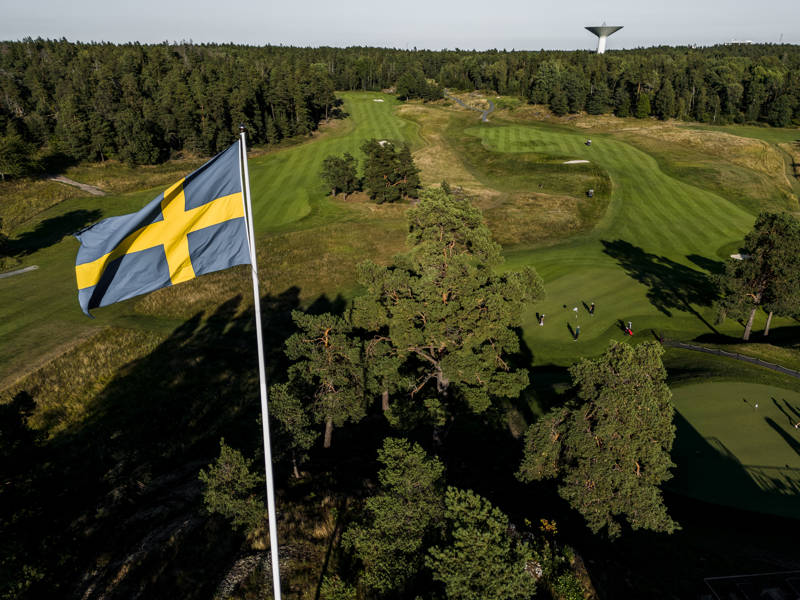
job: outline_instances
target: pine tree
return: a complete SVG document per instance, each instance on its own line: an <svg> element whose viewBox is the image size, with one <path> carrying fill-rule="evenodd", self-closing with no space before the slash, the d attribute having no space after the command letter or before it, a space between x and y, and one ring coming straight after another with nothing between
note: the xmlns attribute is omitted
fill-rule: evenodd
<svg viewBox="0 0 800 600"><path fill-rule="evenodd" d="M641 91L638 96L637 101L635 113L635 117L640 119L649 118L651 111L651 106L649 92Z"/></svg>
<svg viewBox="0 0 800 600"><path fill-rule="evenodd" d="M331 190L331 194L335 197L339 191L344 192L344 199L347 200L347 195L357 190L358 185L357 168L357 164L355 158L347 152L342 157L334 156L328 156L323 161L323 167L320 175L323 180Z"/></svg>
<svg viewBox="0 0 800 600"><path fill-rule="evenodd" d="M275 447L288 451L292 466L292 470L294 478L300 478L300 465L308 459L308 452L319 436L319 432L312 429L312 420L302 401L303 391L291 383L280 383L270 387L270 416L278 424Z"/></svg>
<svg viewBox="0 0 800 600"><path fill-rule="evenodd" d="M445 587L445 597L451 600L484 600L490 598L498 600L527 600L536 593L535 567L537 556L533 548L512 531L507 516L485 499L469 490L461 490L451 487L446 492L444 513L447 532L444 544L430 549L425 563L432 570L434 579L443 583Z"/></svg>
<svg viewBox="0 0 800 600"><path fill-rule="evenodd" d="M403 197L418 198L421 185L419 175L420 171L415 165L408 145L403 143L396 158L396 178L400 182L398 186Z"/></svg>
<svg viewBox="0 0 800 600"><path fill-rule="evenodd" d="M347 422L357 422L365 416L364 383L360 345L352 335L352 327L345 319L330 314L312 315L294 311L291 316L299 330L286 341L286 356L294 362L289 369L289 386L282 389L287 393L296 394L315 422L324 424L324 448L331 447L333 430Z"/></svg>
<svg viewBox="0 0 800 600"><path fill-rule="evenodd" d="M477 413L485 411L495 397L514 397L528 384L527 371L509 366L509 355L519 351L519 340L513 328L519 325L523 307L543 294L542 281L532 269L498 275L493 272L502 260L499 246L494 243L479 211L467 202L455 200L439 188L424 191L418 206L408 211L410 253L388 268L367 261L359 267L359 281L368 291L354 301L354 323L365 330L375 332L391 346L391 353L400 360L402 374L414 382L405 395L400 395L391 410L394 419L410 424L421 418L439 428L462 409Z"/></svg>
<svg viewBox="0 0 800 600"><path fill-rule="evenodd" d="M199 479L204 485L203 499L207 510L231 520L233 528L242 530L247 533L254 531L263 523L266 512L262 495L264 488L264 477L257 471L252 470L252 460L246 458L238 451L226 445L223 438L220 442L220 454L214 464L208 465L208 470L200 470Z"/></svg>
<svg viewBox="0 0 800 600"><path fill-rule="evenodd" d="M655 111L659 118L663 120L666 120L674 116L676 108L676 101L674 89L669 79L666 79L656 96L655 105Z"/></svg>
<svg viewBox="0 0 800 600"><path fill-rule="evenodd" d="M361 580L368 589L378 593L392 592L399 596L418 574L423 564L423 545L431 530L437 527L443 507L442 478L444 467L436 458L429 458L418 444L403 439L387 438L378 454L378 460L383 466L379 474L380 492L366 500L366 522L350 527L343 536L343 546L352 550L362 566Z"/></svg>
<svg viewBox="0 0 800 600"><path fill-rule="evenodd" d="M800 287L800 222L788 213L764 213L759 214L752 231L745 236L742 260L732 259L727 260L725 272L718 280L720 289L719 314L721 320L728 316L747 318L742 340L749 340L756 311L762 306L771 312L789 316L800 313L800 296L797 292Z"/></svg>
<svg viewBox="0 0 800 600"><path fill-rule="evenodd" d="M577 401L555 409L531 426L526 434L523 461L517 475L522 482L558 478L560 495L585 518L590 529L595 533L605 528L611 538L620 535L622 517L635 529L642 528L672 533L678 525L668 516L658 485L672 477L668 470L673 466L670 454L675 435L670 391L665 382L666 372L661 361L663 350L658 343L649 342L634 346L613 342L605 354L596 360L583 360L569 368L577 391Z"/></svg>
<svg viewBox="0 0 800 600"><path fill-rule="evenodd" d="M561 87L557 87L553 93L550 100L549 106L552 112L557 116L564 116L569 110L569 106L566 93L564 91Z"/></svg>

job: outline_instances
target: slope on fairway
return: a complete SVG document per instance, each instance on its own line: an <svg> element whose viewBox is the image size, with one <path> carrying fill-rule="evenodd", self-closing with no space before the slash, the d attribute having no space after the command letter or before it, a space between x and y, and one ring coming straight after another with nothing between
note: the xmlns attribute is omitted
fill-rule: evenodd
<svg viewBox="0 0 800 600"><path fill-rule="evenodd" d="M712 502L800 518L800 430L793 426L800 421L800 393L767 385L736 382L706 382L677 387L673 391L673 403L676 409L677 436L672 458L678 465L675 480L668 485L678 491Z"/></svg>
<svg viewBox="0 0 800 600"><path fill-rule="evenodd" d="M393 96L376 93L350 93L339 94L344 101L343 109L350 117L342 133L330 135L312 143L307 143L279 152L258 157L250 161L251 190L254 208L254 225L258 232L284 230L288 225L315 213L324 216L324 222L343 217L343 209L332 204L326 195L327 191L319 176L323 160L330 155L341 155L347 151L360 161L364 158L360 148L364 140L372 138L397 142L406 142L413 146L420 143L416 125L395 115L395 108L399 103ZM384 102L374 102L380 98Z"/></svg>
<svg viewBox="0 0 800 600"><path fill-rule="evenodd" d="M534 311L526 316L525 339L549 362L568 364L575 356L600 352L610 338L625 338L622 325L632 320L635 331L664 330L675 336L694 336L711 330L709 310L704 311L709 290L705 270L721 259L720 248L742 238L752 224L753 217L718 195L699 189L664 174L651 156L609 136L593 137L593 145L586 147L582 134L536 126L499 126L467 129L467 133L478 136L489 149L499 152L533 152L558 161L588 159L609 172L613 187L608 212L593 231L553 247L530 250L520 249L507 253L507 265L511 268L526 264L534 265L546 281L547 299L535 308L546 315L544 327L537 327ZM595 315L591 317L583 304L596 303ZM580 324L581 332L575 343L571 332ZM727 331L737 332L736 324L727 323Z"/></svg>

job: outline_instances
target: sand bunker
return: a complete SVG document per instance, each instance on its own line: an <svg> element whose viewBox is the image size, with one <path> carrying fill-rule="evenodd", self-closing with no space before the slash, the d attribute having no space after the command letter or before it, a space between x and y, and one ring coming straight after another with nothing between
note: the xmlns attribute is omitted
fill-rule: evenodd
<svg viewBox="0 0 800 600"><path fill-rule="evenodd" d="M562 164L575 164L588 163L591 161L587 160L569 160L571 161L566 161Z"/></svg>

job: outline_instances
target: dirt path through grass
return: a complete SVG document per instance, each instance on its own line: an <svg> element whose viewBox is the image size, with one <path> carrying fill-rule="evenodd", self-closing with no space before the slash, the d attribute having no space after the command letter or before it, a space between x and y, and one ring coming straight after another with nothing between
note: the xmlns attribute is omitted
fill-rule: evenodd
<svg viewBox="0 0 800 600"><path fill-rule="evenodd" d="M62 175L58 175L56 176L49 176L48 179L54 181L75 187L76 187L94 196L105 196L106 192L95 186L78 182L66 177Z"/></svg>
<svg viewBox="0 0 800 600"><path fill-rule="evenodd" d="M495 106L492 100L487 100L489 104L489 109L482 109L477 107L471 106L467 104L460 99L456 97L451 95L445 91L444 93L445 97L454 101L463 107L472 110L476 111L481 113L481 122L488 122L488 115L492 113L495 109Z"/></svg>

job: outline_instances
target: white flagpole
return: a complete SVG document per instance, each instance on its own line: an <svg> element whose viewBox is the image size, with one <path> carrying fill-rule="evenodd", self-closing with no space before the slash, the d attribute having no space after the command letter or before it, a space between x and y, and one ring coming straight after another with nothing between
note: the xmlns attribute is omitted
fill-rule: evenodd
<svg viewBox="0 0 800 600"><path fill-rule="evenodd" d="M247 231L249 246L253 284L255 320L256 326L260 384L260 391L267 497L274 599L281 600L278 548L278 540L270 439L266 376L261 318L259 285L249 181L249 175L244 126L240 126L240 158L244 197L246 212Z"/></svg>

